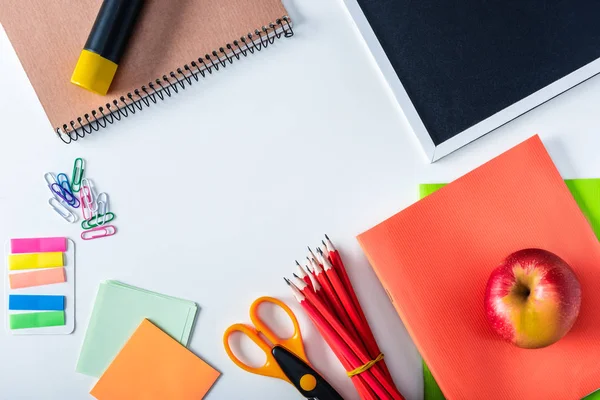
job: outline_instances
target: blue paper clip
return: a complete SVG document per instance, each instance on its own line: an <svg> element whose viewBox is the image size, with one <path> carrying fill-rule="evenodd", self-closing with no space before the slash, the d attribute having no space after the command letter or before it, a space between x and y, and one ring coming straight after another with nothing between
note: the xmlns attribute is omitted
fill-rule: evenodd
<svg viewBox="0 0 600 400"><path fill-rule="evenodd" d="M58 184L63 190L73 194L73 192L69 182L68 176L64 173L61 173L57 175L57 182Z"/></svg>
<svg viewBox="0 0 600 400"><path fill-rule="evenodd" d="M51 186L51 190L56 197L63 201L70 206L74 208L79 208L81 202L70 192L63 189L65 188L54 182Z"/></svg>

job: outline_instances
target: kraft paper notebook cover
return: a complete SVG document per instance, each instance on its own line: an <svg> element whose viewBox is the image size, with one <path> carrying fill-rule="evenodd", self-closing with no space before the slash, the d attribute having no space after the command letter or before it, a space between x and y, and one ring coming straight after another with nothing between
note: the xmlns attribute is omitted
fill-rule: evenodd
<svg viewBox="0 0 600 400"><path fill-rule="evenodd" d="M61 140L69 142L106 126L183 89L204 76L226 67L229 63L268 47L277 38L293 36L291 22L280 0L146 0L124 56L108 94L102 96L89 92L70 83L71 75L103 0L3 0L0 9L0 20L51 123Z"/></svg>
<svg viewBox="0 0 600 400"><path fill-rule="evenodd" d="M579 399L598 388L600 381L600 318L596 312L600 307L600 246L593 231L558 172L539 138L535 136L434 193L359 236L360 243L415 343L448 399L484 398L491 400L543 399L548 400ZM544 248L557 254L572 266L582 285L583 299L579 317L572 329L562 340L544 349L532 350L519 349L499 339L488 326L483 307L485 286L490 273L510 252L529 247Z"/></svg>
<svg viewBox="0 0 600 400"><path fill-rule="evenodd" d="M596 237L600 239L600 179L594 178L590 179L566 179L565 182L571 193L594 230ZM423 362L424 394L424 400L444 400L445 398L425 362ZM445 186L448 184L430 183L428 184L419 184L419 197L424 198Z"/></svg>
<svg viewBox="0 0 600 400"><path fill-rule="evenodd" d="M203 398L219 376L219 372L206 363L145 318L91 391L90 394L99 400L164 400L168 399L187 400L199 400Z"/></svg>

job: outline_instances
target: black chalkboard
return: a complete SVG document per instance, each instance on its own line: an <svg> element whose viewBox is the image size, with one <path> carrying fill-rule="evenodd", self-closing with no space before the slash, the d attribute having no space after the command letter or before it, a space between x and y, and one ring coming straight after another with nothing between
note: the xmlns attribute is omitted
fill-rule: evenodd
<svg viewBox="0 0 600 400"><path fill-rule="evenodd" d="M435 144L439 144L499 111L600 57L600 0L357 0Z"/></svg>

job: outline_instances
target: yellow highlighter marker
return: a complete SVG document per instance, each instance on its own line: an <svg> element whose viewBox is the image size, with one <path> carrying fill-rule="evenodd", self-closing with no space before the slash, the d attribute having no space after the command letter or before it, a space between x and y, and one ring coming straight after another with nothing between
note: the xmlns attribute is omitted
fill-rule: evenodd
<svg viewBox="0 0 600 400"><path fill-rule="evenodd" d="M78 60L71 78L71 83L101 95L106 95L114 77L118 66L144 1L145 0L104 0L87 40Z"/></svg>

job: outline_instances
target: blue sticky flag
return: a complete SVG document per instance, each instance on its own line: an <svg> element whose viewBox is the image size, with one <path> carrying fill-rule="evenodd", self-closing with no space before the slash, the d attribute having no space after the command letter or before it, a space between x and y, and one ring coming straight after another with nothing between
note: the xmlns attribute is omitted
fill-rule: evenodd
<svg viewBox="0 0 600 400"><path fill-rule="evenodd" d="M34 310L43 311L47 310L52 311L63 311L65 308L65 296L59 295L9 295L9 310Z"/></svg>

